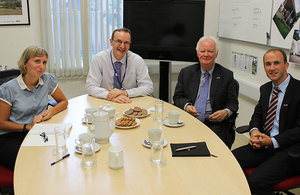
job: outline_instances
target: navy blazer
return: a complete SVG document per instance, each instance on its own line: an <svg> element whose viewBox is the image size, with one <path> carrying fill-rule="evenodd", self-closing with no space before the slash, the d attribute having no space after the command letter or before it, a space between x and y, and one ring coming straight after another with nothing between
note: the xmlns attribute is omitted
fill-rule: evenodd
<svg viewBox="0 0 300 195"><path fill-rule="evenodd" d="M233 142L235 137L235 132L233 128L235 125L235 120L237 115L238 105L238 90L233 76L233 72L216 63L212 75L210 90L210 101L213 112L227 108L231 110L233 113L230 117L220 122L220 124L224 130L226 135L227 143L230 147ZM201 72L200 63L198 63L184 68L179 72L178 80L173 97L174 103L178 108L184 109L185 104L188 103L194 105L197 95L199 88Z"/></svg>
<svg viewBox="0 0 300 195"><path fill-rule="evenodd" d="M297 143L300 144L300 95L299 91L300 87L300 81L295 79L291 75L291 78L285 93L281 107L280 111L279 122L279 134L274 137L282 149L288 149L287 151L293 148ZM272 82L268 82L260 87L260 98L258 103L256 106L250 122L249 129L251 129L254 127L258 128L259 131L263 132L263 127L266 120L267 113L268 109L269 101L270 94L272 90Z"/></svg>
<svg viewBox="0 0 300 195"><path fill-rule="evenodd" d="M233 113L232 117L229 118L232 123L236 117L236 113L238 109L238 94L236 85L233 76L233 72L216 63L212 76L211 84L210 89L210 101L213 112L226 108L230 109ZM179 72L178 80L173 97L174 103L178 108L184 109L185 104L188 103L194 105L197 95L199 88L201 72L200 63L198 63L184 68Z"/></svg>

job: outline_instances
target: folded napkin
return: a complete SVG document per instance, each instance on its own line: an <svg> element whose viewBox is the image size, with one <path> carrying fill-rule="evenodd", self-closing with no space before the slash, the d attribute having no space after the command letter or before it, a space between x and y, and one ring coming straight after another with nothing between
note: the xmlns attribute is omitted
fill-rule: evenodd
<svg viewBox="0 0 300 195"><path fill-rule="evenodd" d="M172 152L172 157L187 157L204 156L211 156L211 155L207 147L206 142L197 142L195 143L182 143L178 144L170 143L171 148ZM196 146L196 148L193 148L189 150L174 151L179 148L187 147L189 146Z"/></svg>

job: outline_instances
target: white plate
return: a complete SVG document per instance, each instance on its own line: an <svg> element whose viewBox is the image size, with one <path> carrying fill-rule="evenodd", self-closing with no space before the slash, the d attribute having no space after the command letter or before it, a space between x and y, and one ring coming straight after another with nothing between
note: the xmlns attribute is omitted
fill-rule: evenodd
<svg viewBox="0 0 300 195"><path fill-rule="evenodd" d="M129 110L128 108L127 110L123 111L123 115L130 117L138 118L142 118L147 116L151 113L148 109L147 111L147 114L146 115L138 116L134 116L125 114L126 111Z"/></svg>
<svg viewBox="0 0 300 195"><path fill-rule="evenodd" d="M134 128L140 125L140 120L137 118L135 118L135 122L136 122L138 123L134 126L118 126L116 125L117 128L123 129L127 129ZM117 120L122 117L119 117L115 120Z"/></svg>
<svg viewBox="0 0 300 195"><path fill-rule="evenodd" d="M99 151L101 148L101 146L97 143L95 143L95 152ZM75 152L82 154L81 153L83 152L79 150L78 149L75 145ZM79 145L78 147L80 147Z"/></svg>
<svg viewBox="0 0 300 195"><path fill-rule="evenodd" d="M148 141L149 141L149 138L147 138L142 141L142 145L149 148L152 146L145 143L145 140ZM163 145L164 147L167 146L168 142L164 139L164 144Z"/></svg>
<svg viewBox="0 0 300 195"><path fill-rule="evenodd" d="M82 123L86 124L86 121L84 116L81 120L82 122ZM90 121L90 123L91 123L91 122Z"/></svg>
<svg viewBox="0 0 300 195"><path fill-rule="evenodd" d="M167 120L164 120L163 124L170 127L179 127L184 125L185 124L184 121L180 120L177 121L181 124L171 124L169 123L169 119L165 119Z"/></svg>

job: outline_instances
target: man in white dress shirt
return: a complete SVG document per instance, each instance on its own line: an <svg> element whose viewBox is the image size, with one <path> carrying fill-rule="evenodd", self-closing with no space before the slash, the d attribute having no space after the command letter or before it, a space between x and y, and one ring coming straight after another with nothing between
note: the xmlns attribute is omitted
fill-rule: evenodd
<svg viewBox="0 0 300 195"><path fill-rule="evenodd" d="M115 29L110 40L112 48L107 50L104 50L96 54L91 65L86 82L86 89L89 94L97 98L101 98L120 103L131 103L131 97L144 96L152 94L154 90L153 83L149 75L147 66L142 58L138 55L130 51L129 50L131 42L131 33L129 29L125 28ZM121 65L121 70L119 73L117 64Z"/></svg>

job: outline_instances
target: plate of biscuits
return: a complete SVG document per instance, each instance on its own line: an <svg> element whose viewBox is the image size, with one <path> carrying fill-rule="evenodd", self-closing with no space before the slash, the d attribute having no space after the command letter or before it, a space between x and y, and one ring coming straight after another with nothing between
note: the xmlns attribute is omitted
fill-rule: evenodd
<svg viewBox="0 0 300 195"><path fill-rule="evenodd" d="M135 108L131 108L124 111L123 113L125 116L137 118L142 118L148 116L150 113L150 111L146 110L146 109L138 107L133 107Z"/></svg>
<svg viewBox="0 0 300 195"><path fill-rule="evenodd" d="M140 120L138 118L124 117L119 117L118 119L117 117L116 123L116 127L118 128L127 129L136 127L140 125Z"/></svg>

